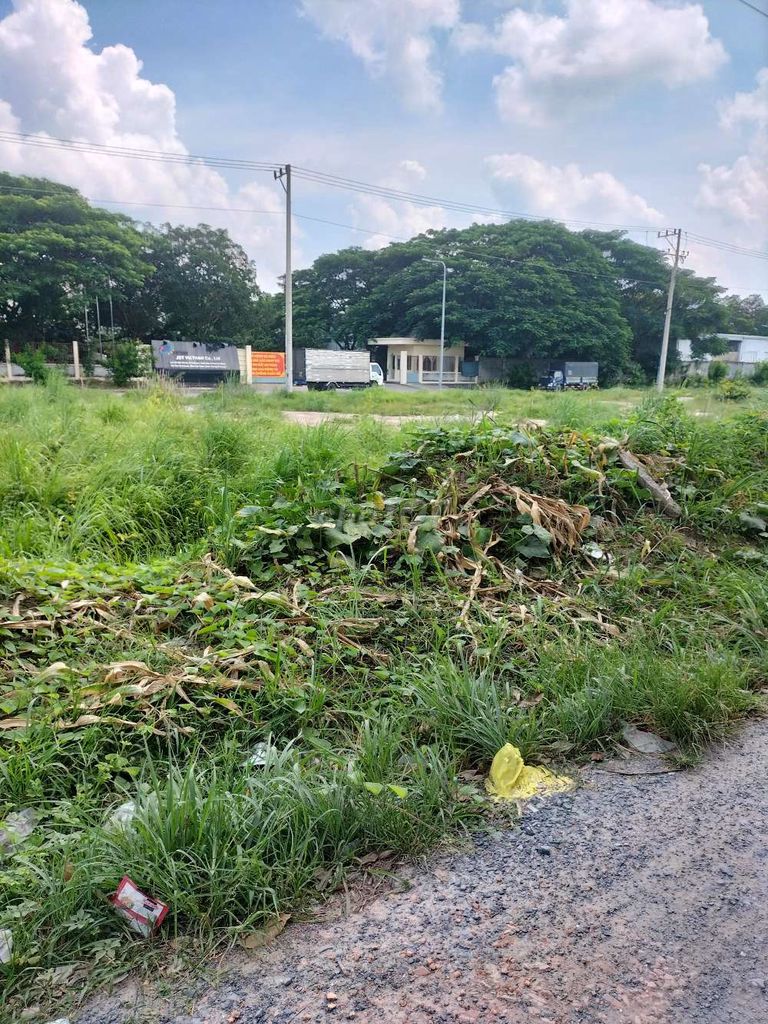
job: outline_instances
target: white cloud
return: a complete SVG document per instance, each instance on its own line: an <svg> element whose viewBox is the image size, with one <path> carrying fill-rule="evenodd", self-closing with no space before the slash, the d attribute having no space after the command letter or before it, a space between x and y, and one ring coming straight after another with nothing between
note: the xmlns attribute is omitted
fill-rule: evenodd
<svg viewBox="0 0 768 1024"><path fill-rule="evenodd" d="M564 16L549 15L517 8L506 13L492 29L476 24L460 25L453 36L457 45L465 51L483 49L510 57L515 61L494 79L498 107L504 119L540 123L572 105L603 100L616 91L649 82L659 82L668 87L683 86L711 76L728 57L721 43L711 36L706 16L700 4L677 6L646 0L565 0Z"/></svg>
<svg viewBox="0 0 768 1024"><path fill-rule="evenodd" d="M356 225L371 231L362 243L365 248L374 249L382 248L396 240L407 239L431 229L438 229L448 226L464 226L470 222L469 216L447 211L440 205L422 205L408 201L392 200L384 197L362 194L357 197L350 208ZM427 178L427 170L419 161L404 158L393 172L381 177L376 184L383 187L412 193L418 190L415 184Z"/></svg>
<svg viewBox="0 0 768 1024"><path fill-rule="evenodd" d="M638 224L656 226L663 222L664 216L641 196L632 192L612 174L602 171L584 174L578 165L572 163L561 167L549 165L526 154L502 154L487 157L486 162L494 181L514 185L524 195L526 208L539 215L562 219L598 223Z"/></svg>
<svg viewBox="0 0 768 1024"><path fill-rule="evenodd" d="M186 156L187 151L176 129L174 92L167 86L143 78L141 62L131 48L119 44L94 51L89 45L92 34L86 9L74 0L13 0L13 11L0 21L0 129L115 146L159 150ZM273 185L254 180L234 192L218 172L202 164L169 164L60 149L45 149L0 140L0 162L6 171L46 177L74 186L95 200L123 202L132 211L152 219L184 223L206 222L229 229L257 262L261 284L272 287L280 270L281 217L173 209L177 206L243 207L280 212L283 200ZM133 208L127 204L160 204L159 208Z"/></svg>
<svg viewBox="0 0 768 1024"><path fill-rule="evenodd" d="M768 222L768 68L763 68L757 73L755 89L751 92L738 94L719 105L720 123L724 128L735 130L743 126L751 130L748 145L748 152L737 157L732 164L715 166L703 163L699 167L701 182L697 198L697 206L714 210L727 218L753 228L746 245L764 244Z"/></svg>
<svg viewBox="0 0 768 1024"><path fill-rule="evenodd" d="M401 160L399 165L402 170L413 175L417 178L423 180L427 175L426 168L418 161L410 159Z"/></svg>
<svg viewBox="0 0 768 1024"><path fill-rule="evenodd" d="M744 93L737 93L732 99L722 102L719 106L720 122L723 127L730 129L743 124L752 125L763 131L768 130L768 66L760 70L756 76L757 86L752 92Z"/></svg>
<svg viewBox="0 0 768 1024"><path fill-rule="evenodd" d="M459 21L459 0L301 0L301 9L319 28L325 37L346 43L355 55L362 60L373 76L385 75L393 81L408 106L416 110L431 111L441 109L442 76L434 67L434 32L453 28Z"/></svg>

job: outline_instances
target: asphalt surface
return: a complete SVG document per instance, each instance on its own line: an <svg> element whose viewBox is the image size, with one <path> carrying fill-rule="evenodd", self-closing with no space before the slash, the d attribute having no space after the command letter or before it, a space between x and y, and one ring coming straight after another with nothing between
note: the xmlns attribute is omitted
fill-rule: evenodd
<svg viewBox="0 0 768 1024"><path fill-rule="evenodd" d="M581 789L530 805L518 828L481 837L469 854L439 856L401 871L413 883L408 891L391 892L333 923L290 925L270 947L250 953L229 954L215 986L200 977L186 977L160 996L157 983L125 983L117 995L99 997L77 1019L77 1024L290 1024L338 1019L367 1024L521 1024L533 1021L571 1024L761 1024L768 1017L768 725L756 721L719 749L696 771L637 776L609 773L600 765L584 773Z"/></svg>

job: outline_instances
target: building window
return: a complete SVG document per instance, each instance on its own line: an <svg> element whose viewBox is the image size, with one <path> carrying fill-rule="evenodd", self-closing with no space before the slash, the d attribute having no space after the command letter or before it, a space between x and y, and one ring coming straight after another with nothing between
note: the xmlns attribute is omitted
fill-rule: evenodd
<svg viewBox="0 0 768 1024"><path fill-rule="evenodd" d="M425 355L423 358L423 370L426 371L433 372L437 370L437 357L433 356Z"/></svg>
<svg viewBox="0 0 768 1024"><path fill-rule="evenodd" d="M456 356L444 356L444 373L454 373L455 369Z"/></svg>
<svg viewBox="0 0 768 1024"><path fill-rule="evenodd" d="M411 372L416 371L416 364L417 358L416 356L408 355L407 358L407 370Z"/></svg>

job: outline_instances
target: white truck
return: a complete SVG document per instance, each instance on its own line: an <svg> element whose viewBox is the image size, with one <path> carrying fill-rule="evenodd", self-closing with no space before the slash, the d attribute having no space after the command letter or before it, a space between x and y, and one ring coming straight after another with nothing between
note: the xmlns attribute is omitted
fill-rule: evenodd
<svg viewBox="0 0 768 1024"><path fill-rule="evenodd" d="M369 353L365 351L331 350L302 348L294 350L293 371L294 384L298 386L306 385L310 390L324 390L342 388L360 388L384 384L383 373L378 364L371 362Z"/></svg>

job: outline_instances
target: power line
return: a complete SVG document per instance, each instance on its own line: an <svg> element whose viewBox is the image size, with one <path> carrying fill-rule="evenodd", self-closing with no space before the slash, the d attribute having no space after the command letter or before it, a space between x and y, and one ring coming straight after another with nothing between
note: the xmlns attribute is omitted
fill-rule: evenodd
<svg viewBox="0 0 768 1024"><path fill-rule="evenodd" d="M581 220L573 218L550 218L523 212L495 208L406 191L387 186L376 185L307 168L297 167L295 172L297 176L309 181L348 191L424 206L438 206L458 212L476 213L510 219L515 218L539 221L554 219L564 223L591 225L637 231L650 231L656 229L649 225L622 224L592 220Z"/></svg>
<svg viewBox="0 0 768 1024"><path fill-rule="evenodd" d="M688 240L695 245L701 245L733 254L762 259L768 259L768 252L746 248L735 243L713 239L690 232L685 232L687 241Z"/></svg>
<svg viewBox="0 0 768 1024"><path fill-rule="evenodd" d="M198 166L202 164L233 169L271 171L279 168L280 164L273 162L243 160L184 153L173 153L168 151L137 148L60 138L44 135L0 130L0 141L49 149L63 149L90 155L103 155L156 162Z"/></svg>
<svg viewBox="0 0 768 1024"><path fill-rule="evenodd" d="M768 18L768 12L765 11L752 4L749 0L739 0L742 4L757 13L764 17Z"/></svg>
<svg viewBox="0 0 768 1024"><path fill-rule="evenodd" d="M421 205L440 205L455 212L465 212L541 221L550 219L514 211L507 211L457 202L367 183L305 168L296 168L295 174L309 181L388 199L411 202ZM271 169L278 166L254 161L232 161L221 158L166 153L162 151L131 149L124 147L105 147L65 140L0 131L0 141L9 136L33 145L40 141L51 144L48 148L79 146L78 152L96 152L116 156L129 156L137 159L164 160L174 163L196 164L200 161L218 161L218 165L250 170L259 169ZM83 196L91 202L122 206L127 205L149 208L191 210L204 212L243 213L262 215L280 215L282 211L241 207L170 203L134 200L103 199ZM695 244L708 246L735 255L764 259L768 258L768 254L690 232L685 233ZM295 212L297 218L400 242L410 241L409 237L392 235L386 232ZM0 186L1 191L70 196L69 192L51 189ZM650 230L644 226L634 226L603 223L603 226L643 231ZM557 218L560 222L583 224L601 224L594 221L590 222ZM559 268L565 272L595 276L585 271L576 271ZM470 253L476 258L484 258L471 250L462 250ZM655 282L639 282L656 286ZM501 257L487 257L497 259L506 259Z"/></svg>

